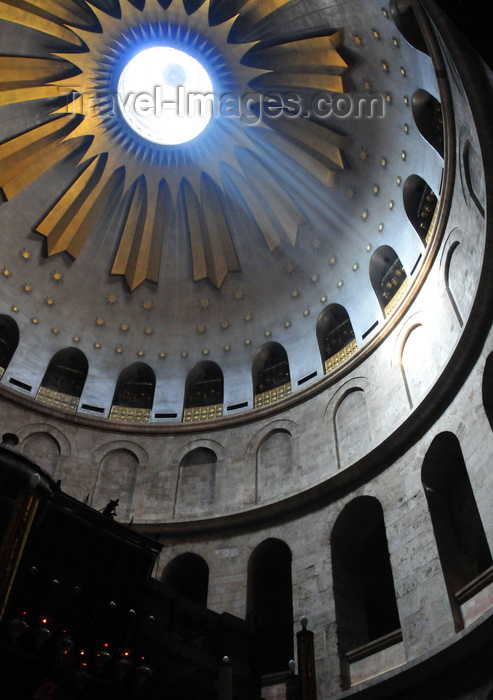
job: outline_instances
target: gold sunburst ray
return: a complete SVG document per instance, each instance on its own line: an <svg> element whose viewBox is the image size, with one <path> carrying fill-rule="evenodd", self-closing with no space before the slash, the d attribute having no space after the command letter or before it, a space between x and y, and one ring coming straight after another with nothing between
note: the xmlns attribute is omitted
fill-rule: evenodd
<svg viewBox="0 0 493 700"><path fill-rule="evenodd" d="M228 43L234 25L252 26L287 4L290 0L247 0L228 20L216 25L211 19L211 1L197 2L147 0L139 6L121 0L118 18L92 5L91 10L100 30L82 21L72 30L80 45L70 45L70 52L52 52L53 60L79 70L76 75L29 87L22 84L12 96L15 101L40 99L44 84L46 98L66 94L67 105L51 114L71 116L70 129L46 145L35 171L41 174L44 164L56 162L56 155L80 150L79 167L71 182L35 229L47 239L48 255L66 252L76 259L90 234L97 214L103 212L111 200L115 208L125 197L129 207L122 226L118 248L111 271L125 277L132 292L146 279L158 283L162 232L155 214L178 198L199 212L188 227L195 281L206 278L220 290L228 274L240 268L223 208L224 167L235 171L233 190L245 175L248 181L263 178L266 184L250 186L247 197L250 210L254 210L255 197L262 208L265 192L280 200L272 203L266 219L253 211L253 218L267 227L264 237L270 250L277 250L279 237L294 246L301 214L281 189L260 157L258 140L249 138L246 126L236 119L217 119L200 140L179 148L156 147L129 132L120 119L106 120L108 104L98 112L91 103L113 87L120 60L146 42L179 41L182 47L200 54L225 88L244 94L256 83L260 92L265 92L273 79L289 85L302 80L303 71L308 83L322 84L328 89L341 89L345 65L338 53L339 35L317 39L313 46L314 55L309 57L309 38L293 42L288 53L282 45L256 51L256 42ZM284 152L299 160L329 186L334 172L342 167L339 141L325 126L316 136L322 140L320 148L314 147L311 136L295 139L281 118L272 137ZM33 26L55 37L64 34L42 19L33 0L32 5ZM70 0L49 0L65 8L56 27L64 27L73 8ZM15 0L0 0L0 9L12 8L12 21L19 21ZM280 66L289 53L289 67L298 66L300 73L283 76ZM317 79L317 61L321 56L330 63L328 71ZM116 194L115 173L122 173L121 196ZM186 197L181 183L187 181ZM194 201L187 188L196 193Z"/></svg>

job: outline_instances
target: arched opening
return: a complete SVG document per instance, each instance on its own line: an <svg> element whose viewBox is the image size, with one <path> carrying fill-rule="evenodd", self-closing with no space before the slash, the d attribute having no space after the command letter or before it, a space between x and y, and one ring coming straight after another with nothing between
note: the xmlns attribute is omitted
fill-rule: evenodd
<svg viewBox="0 0 493 700"><path fill-rule="evenodd" d="M284 494L291 492L294 486L294 473L293 440L292 434L287 429L275 429L266 436L259 446L257 453L256 496L256 501L260 502L268 500L277 499Z"/></svg>
<svg viewBox="0 0 493 700"><path fill-rule="evenodd" d="M409 283L406 272L396 252L389 246L381 246L375 252L372 257L370 264L370 280L375 293L382 309L384 316L388 316L397 306L407 291Z"/></svg>
<svg viewBox="0 0 493 700"><path fill-rule="evenodd" d="M223 415L224 380L222 371L216 363L209 361L205 361L195 365L189 373L186 382L183 421L188 422L195 422L217 418Z"/></svg>
<svg viewBox="0 0 493 700"><path fill-rule="evenodd" d="M368 450L368 446L372 444L373 439L365 393L361 387L354 386L343 393L335 408L333 418L338 468L342 469L362 458ZM354 439L356 434L359 439Z"/></svg>
<svg viewBox="0 0 493 700"><path fill-rule="evenodd" d="M337 625L338 647L343 669L349 653L368 645L370 655L376 640L383 640L380 648L384 648L383 641L387 638L389 647L401 641L400 624L382 508L378 500L373 497L365 496L351 501L343 510L335 523L331 537L334 595ZM350 684L349 678L345 677L345 685Z"/></svg>
<svg viewBox="0 0 493 700"><path fill-rule="evenodd" d="M397 28L402 35L406 40L410 44L417 49L427 54L429 53L425 40L412 6L411 0L391 0L390 5L391 14Z"/></svg>
<svg viewBox="0 0 493 700"><path fill-rule="evenodd" d="M54 475L59 461L61 452L59 443L51 434L44 432L35 432L27 436L22 443L22 453L39 465L44 469L52 476Z"/></svg>
<svg viewBox="0 0 493 700"><path fill-rule="evenodd" d="M444 158L444 138L443 117L441 103L427 91L423 89L418 89L414 94L412 100L412 107L414 120L418 129L422 135L439 154Z"/></svg>
<svg viewBox="0 0 493 700"><path fill-rule="evenodd" d="M154 397L156 381L154 371L146 363L135 363L121 372L116 387L109 419L115 420L137 422L150 422Z"/></svg>
<svg viewBox="0 0 493 700"><path fill-rule="evenodd" d="M201 517L212 514L216 490L217 456L213 450L203 447L199 447L188 452L181 461L179 466L174 513L174 518Z"/></svg>
<svg viewBox="0 0 493 700"><path fill-rule="evenodd" d="M88 360L82 351L76 348L66 348L57 352L50 361L37 394L36 398L44 403L68 410L75 411L78 406L79 399L82 393L88 372Z"/></svg>
<svg viewBox="0 0 493 700"><path fill-rule="evenodd" d="M488 357L486 361L483 375L482 392L483 405L491 428L493 431L493 352Z"/></svg>
<svg viewBox="0 0 493 700"><path fill-rule="evenodd" d="M439 435L434 439L426 454L422 469L422 481L429 509L441 564L457 629L463 626L457 595L464 587L493 565L493 561L464 460L459 441L453 433L447 432Z"/></svg>
<svg viewBox="0 0 493 700"><path fill-rule="evenodd" d="M271 538L258 545L251 555L248 566L247 619L254 625L254 635L252 641L252 666L259 676L288 670L289 661L293 658L294 649L293 642L293 613L292 596L291 551L285 543L277 539Z"/></svg>
<svg viewBox="0 0 493 700"><path fill-rule="evenodd" d="M348 314L345 308L338 304L331 304L324 309L318 318L317 327L317 338L324 368L326 374L340 365L357 351L357 345L353 328Z"/></svg>
<svg viewBox="0 0 493 700"><path fill-rule="evenodd" d="M205 607L207 606L209 575L209 567L203 558L196 554L192 553L185 553L178 556L169 563L164 570L162 578L163 583L173 587L178 591L179 595L196 604Z"/></svg>
<svg viewBox="0 0 493 700"><path fill-rule="evenodd" d="M438 201L436 196L424 179L416 175L411 175L405 182L403 190L403 197L406 213L409 219L425 246L429 243L434 230L435 214L437 210Z"/></svg>
<svg viewBox="0 0 493 700"><path fill-rule="evenodd" d="M181 461L180 466L184 467L201 466L215 464L217 463L217 456L214 451L208 448L201 447L193 450L186 455Z"/></svg>
<svg viewBox="0 0 493 700"><path fill-rule="evenodd" d="M103 509L110 500L119 500L116 518L121 521L130 521L133 501L139 468L139 459L133 451L125 448L119 448L107 452L101 460L92 499L92 506L99 510Z"/></svg>
<svg viewBox="0 0 493 700"><path fill-rule="evenodd" d="M273 342L266 344L259 349L255 355L252 367L252 376L256 408L272 403L291 394L291 382L289 364L287 354L284 348L278 343Z"/></svg>
<svg viewBox="0 0 493 700"><path fill-rule="evenodd" d="M19 331L17 323L7 315L0 315L0 378L2 377L9 364L18 345L19 341Z"/></svg>

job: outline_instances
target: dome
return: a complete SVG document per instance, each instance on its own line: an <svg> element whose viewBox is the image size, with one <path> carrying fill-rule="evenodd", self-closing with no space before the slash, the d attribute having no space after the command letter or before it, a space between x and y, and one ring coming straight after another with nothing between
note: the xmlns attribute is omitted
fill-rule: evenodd
<svg viewBox="0 0 493 700"><path fill-rule="evenodd" d="M171 623L152 637L157 666L184 652L176 666L196 689L174 688L177 700L197 700L200 674L208 667L211 698L228 673L234 688L223 700L289 697L289 688L302 684L303 699L490 698L492 690L493 521L491 511L493 428L491 165L492 73L445 14L453 11L474 43L486 46L472 12L429 0L42 0L0 2L0 236L0 409L8 439L0 454L10 470L14 455L44 483L46 503L81 501L72 512L114 517L130 543L155 540L156 564L144 600L159 599L159 585L174 587L173 600L212 624L251 628L252 639L241 666L239 644L211 651L198 633L177 645ZM241 694L245 677L255 690ZM193 128L184 136L181 118Z"/></svg>
<svg viewBox="0 0 493 700"><path fill-rule="evenodd" d="M385 333L402 298L415 294L435 250L441 222L439 202L447 181L441 110L443 87L430 71L428 49L399 31L399 11L361 3L361 11L349 17L344 7L322 2L315 18L304 3L189 3L91 4L42 17L36 8L21 17L5 7L5 89L1 138L2 185L2 312L13 317L20 330L20 343L4 382L46 403L46 392L38 393L51 358L64 347L82 350L90 365L75 410L87 416L117 418L111 404L119 374L136 361L148 363L156 377L155 397L146 420L158 424L183 421L187 375L203 360L216 362L224 374L223 415L235 415L278 400L276 393L256 400L251 371L257 354L267 343L278 343L286 352L290 376L281 398L317 383L328 373L326 339L317 324L333 304L343 308L350 325L351 347L331 363L330 372ZM182 113L197 92L196 109L211 112L190 141L180 144L165 116L175 113L175 124L194 123ZM176 56L190 57L212 80L194 92ZM150 55L146 81L125 78L128 64ZM75 402L50 394L51 405L73 410ZM166 136L156 144L150 134L162 122ZM336 354L350 344L339 338ZM374 27L368 38L363 38L363 26ZM125 411L124 420L143 420ZM34 355L30 351L34 337L39 349ZM329 323L324 335L339 331Z"/></svg>

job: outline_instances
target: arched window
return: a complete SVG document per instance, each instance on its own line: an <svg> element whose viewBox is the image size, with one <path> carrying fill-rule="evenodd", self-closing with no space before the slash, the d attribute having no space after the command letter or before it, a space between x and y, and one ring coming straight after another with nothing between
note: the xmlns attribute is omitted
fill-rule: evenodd
<svg viewBox="0 0 493 700"><path fill-rule="evenodd" d="M407 290L409 282L404 268L399 258L394 250L389 246L381 246L373 254L370 264L370 278L372 286L385 316L387 316L395 309Z"/></svg>
<svg viewBox="0 0 493 700"><path fill-rule="evenodd" d="M115 391L109 419L134 422L150 422L156 382L155 375L152 369L144 363L135 363L121 372Z"/></svg>
<svg viewBox="0 0 493 700"><path fill-rule="evenodd" d="M92 499L92 505L100 511L111 500L119 500L116 519L129 522L130 518L139 467L139 459L133 451L125 448L117 448L106 453L101 460Z"/></svg>
<svg viewBox="0 0 493 700"><path fill-rule="evenodd" d="M353 328L348 314L344 307L338 304L331 304L324 309L320 315L317 324L317 337L325 373L329 372L341 364L353 354L358 349Z"/></svg>
<svg viewBox="0 0 493 700"><path fill-rule="evenodd" d="M492 558L458 439L453 433L447 432L439 435L434 439L425 457L422 470L422 481L427 500L442 568L457 629L463 626L456 595L464 587L493 564Z"/></svg>
<svg viewBox="0 0 493 700"><path fill-rule="evenodd" d="M416 175L411 175L405 182L403 190L403 197L406 213L409 219L422 241L424 245L428 244L433 233L435 216L438 201L436 196L425 180Z"/></svg>
<svg viewBox="0 0 493 700"><path fill-rule="evenodd" d="M179 595L203 607L207 606L209 576L209 567L203 558L196 554L192 553L186 553L178 556L170 562L164 570L162 578L163 583L173 587L178 591Z"/></svg>
<svg viewBox="0 0 493 700"><path fill-rule="evenodd" d="M256 478L257 494L257 502L275 499L293 490L294 480L293 437L288 430L278 428L269 433L262 441L257 452L257 474Z"/></svg>
<svg viewBox="0 0 493 700"><path fill-rule="evenodd" d="M46 470L52 477L56 470L60 457L60 445L56 439L51 435L45 432L35 432L27 436L22 443L22 453Z"/></svg>
<svg viewBox="0 0 493 700"><path fill-rule="evenodd" d="M399 31L409 44L421 51L428 54L428 49L422 32L412 6L411 0L391 0L390 7L392 17Z"/></svg>
<svg viewBox="0 0 493 700"><path fill-rule="evenodd" d="M339 652L343 661L342 668L349 653L371 643L376 647L376 640L388 640L387 647L401 641L400 624L382 508L378 500L373 497L365 496L356 498L345 507L335 523L331 537L334 592ZM350 685L350 680L346 676L344 685Z"/></svg>
<svg viewBox="0 0 493 700"><path fill-rule="evenodd" d="M49 364L36 397L40 401L67 410L76 411L88 372L88 360L82 351L76 348L65 348L54 355Z"/></svg>
<svg viewBox="0 0 493 700"><path fill-rule="evenodd" d="M291 551L285 543L277 539L271 538L258 545L251 555L248 567L247 617L254 627L254 636L252 642L252 664L256 674L263 675L287 670L289 662L293 657L293 613L292 598Z"/></svg>
<svg viewBox="0 0 493 700"><path fill-rule="evenodd" d="M186 454L180 462L174 510L174 517L179 518L201 517L212 514L216 490L217 456L213 450L205 447L199 447Z"/></svg>
<svg viewBox="0 0 493 700"><path fill-rule="evenodd" d="M8 316L4 315L0 315L0 378L2 377L19 343L19 330L16 322Z"/></svg>
<svg viewBox="0 0 493 700"><path fill-rule="evenodd" d="M217 418L223 415L224 380L222 371L216 363L209 361L196 364L188 375L186 383L183 422L193 422Z"/></svg>
<svg viewBox="0 0 493 700"><path fill-rule="evenodd" d="M438 100L425 90L419 88L414 94L412 100L412 107L414 120L418 129L422 135L443 158L444 156L444 137L443 118L441 104Z"/></svg>
<svg viewBox="0 0 493 700"><path fill-rule="evenodd" d="M183 457L180 466L187 468L188 467L209 465L217 463L217 455L209 448L200 447L193 450Z"/></svg>
<svg viewBox="0 0 493 700"><path fill-rule="evenodd" d="M272 403L291 394L291 382L289 364L287 354L284 348L278 343L267 343L259 349L255 355L252 367L252 376L256 408Z"/></svg>

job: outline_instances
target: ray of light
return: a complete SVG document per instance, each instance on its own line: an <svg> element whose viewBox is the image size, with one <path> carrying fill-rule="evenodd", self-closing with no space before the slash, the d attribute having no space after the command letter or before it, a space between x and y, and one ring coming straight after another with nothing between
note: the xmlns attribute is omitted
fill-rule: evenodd
<svg viewBox="0 0 493 700"><path fill-rule="evenodd" d="M292 247L296 246L299 228L304 221L304 216L294 204L288 194L279 184L275 176L261 159L250 151L239 146L236 150L237 157L244 173L249 182L252 189L255 193L267 202L267 208L280 224L287 241Z"/></svg>
<svg viewBox="0 0 493 700"><path fill-rule="evenodd" d="M276 218L272 209L268 204L259 191L252 189L248 180L232 167L223 163L221 166L223 184L229 192L232 186L235 193L234 198L247 213L257 224L270 252L275 253L281 248L281 237L286 235L279 220Z"/></svg>

